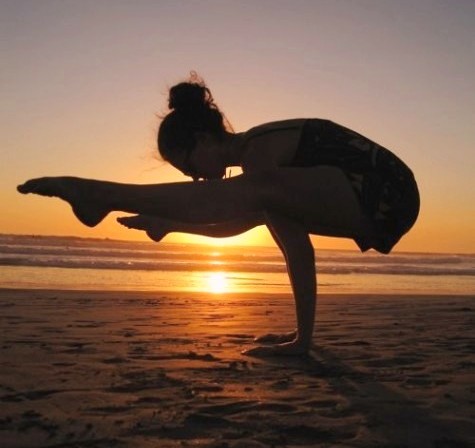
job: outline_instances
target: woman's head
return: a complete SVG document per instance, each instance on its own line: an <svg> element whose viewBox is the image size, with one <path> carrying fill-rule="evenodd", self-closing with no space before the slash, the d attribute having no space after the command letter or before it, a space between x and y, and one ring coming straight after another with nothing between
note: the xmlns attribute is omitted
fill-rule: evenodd
<svg viewBox="0 0 475 448"><path fill-rule="evenodd" d="M224 117L215 104L210 91L203 82L193 74L189 81L180 83L172 87L169 92L168 106L171 111L164 117L159 128L158 137L158 146L161 156L183 172L193 177L206 177L196 171L190 162L191 153L205 137L217 141L221 140L227 131Z"/></svg>

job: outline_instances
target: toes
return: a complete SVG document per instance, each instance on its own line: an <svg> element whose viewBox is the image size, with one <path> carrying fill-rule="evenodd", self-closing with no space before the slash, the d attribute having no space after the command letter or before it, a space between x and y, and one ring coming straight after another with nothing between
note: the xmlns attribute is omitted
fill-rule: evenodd
<svg viewBox="0 0 475 448"><path fill-rule="evenodd" d="M137 224L137 219L138 215L136 216L118 217L117 220L120 224L128 228L136 228Z"/></svg>
<svg viewBox="0 0 475 448"><path fill-rule="evenodd" d="M33 193L45 196L54 196L59 194L56 190L54 182L51 182L51 178L39 178L29 180L21 185L17 186L17 191L23 194Z"/></svg>
<svg viewBox="0 0 475 448"><path fill-rule="evenodd" d="M34 192L36 183L34 180L30 180L22 184L17 186L17 191L23 194Z"/></svg>

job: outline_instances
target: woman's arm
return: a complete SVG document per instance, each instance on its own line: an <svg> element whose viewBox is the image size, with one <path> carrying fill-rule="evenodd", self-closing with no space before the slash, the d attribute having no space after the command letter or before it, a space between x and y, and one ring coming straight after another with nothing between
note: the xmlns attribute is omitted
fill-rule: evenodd
<svg viewBox="0 0 475 448"><path fill-rule="evenodd" d="M276 342L280 339L287 340L294 338L288 342L268 347L257 347L249 350L244 354L255 355L279 354L292 355L306 354L310 348L312 341L316 306L316 276L314 250L307 230L297 222L280 215L268 213L266 217L269 230L283 253L285 258L295 300L297 327L296 335L292 332L285 335L271 335Z"/></svg>

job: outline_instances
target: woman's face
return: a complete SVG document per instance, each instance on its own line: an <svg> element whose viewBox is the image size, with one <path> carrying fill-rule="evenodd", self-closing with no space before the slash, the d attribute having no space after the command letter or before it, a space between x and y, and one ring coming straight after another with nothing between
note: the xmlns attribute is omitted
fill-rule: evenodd
<svg viewBox="0 0 475 448"><path fill-rule="evenodd" d="M226 167L221 158L221 142L217 138L210 134L206 133L200 133L196 135L196 144L194 149L188 152L183 152L177 160L171 162L174 166L186 175L191 177L195 180L204 179L204 180L219 179L225 177Z"/></svg>

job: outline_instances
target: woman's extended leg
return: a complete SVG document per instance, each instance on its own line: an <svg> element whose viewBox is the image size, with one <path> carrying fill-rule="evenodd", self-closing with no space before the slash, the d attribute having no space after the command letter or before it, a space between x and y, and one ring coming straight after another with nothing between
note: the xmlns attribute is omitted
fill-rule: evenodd
<svg viewBox="0 0 475 448"><path fill-rule="evenodd" d="M218 222L234 221L249 214L269 212L288 217L302 224L314 234L314 229L335 236L353 236L365 231L364 218L354 193L346 177L340 169L332 167L314 167L310 168L280 168L269 172L234 177L229 179L200 182L184 182L148 185L135 185L69 177L47 177L30 180L17 188L20 193L35 193L40 195L58 197L68 202L79 220L89 226L96 226L111 210L155 216L173 221L201 224L210 224Z"/></svg>
<svg viewBox="0 0 475 448"><path fill-rule="evenodd" d="M76 216L82 223L91 227L97 225L110 211L121 211L161 217L165 219L200 224L208 224L216 222L232 221L241 216L263 210L263 197L265 193L265 183L260 178L248 176L238 176L230 179L199 182L186 182L145 185L136 185L69 177L48 177L30 180L18 187L18 191L25 194L31 193L63 199L71 205Z"/></svg>
<svg viewBox="0 0 475 448"><path fill-rule="evenodd" d="M354 236L365 233L364 218L355 195L346 177L340 169L332 167L282 168L256 175L243 175L228 179L199 182L187 182L151 185L134 185L67 177L43 178L31 180L17 188L22 193L33 193L61 198L69 203L77 217L88 226L96 226L110 211L120 211L155 216L173 221L198 224L209 224L237 220L244 216L268 212L287 217L301 224L312 233L330 234L334 236Z"/></svg>

